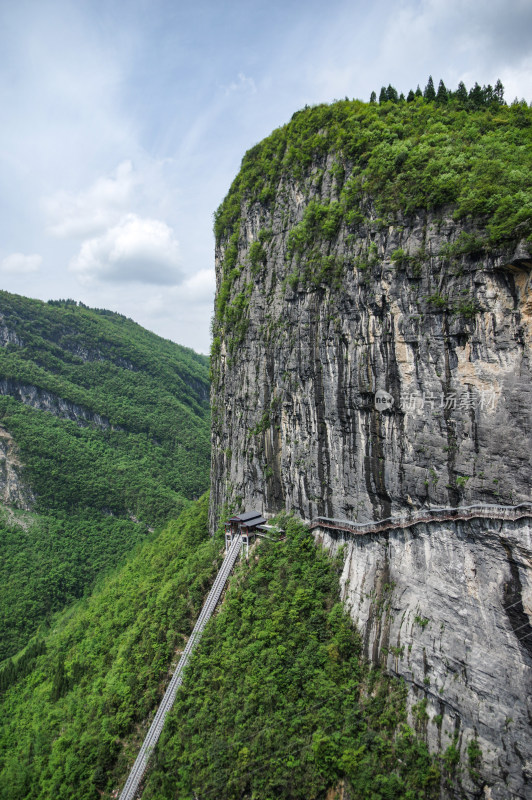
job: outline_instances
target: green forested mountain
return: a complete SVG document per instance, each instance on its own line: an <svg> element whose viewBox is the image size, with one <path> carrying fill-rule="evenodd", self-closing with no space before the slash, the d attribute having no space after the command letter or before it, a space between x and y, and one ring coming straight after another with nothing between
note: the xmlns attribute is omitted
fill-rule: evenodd
<svg viewBox="0 0 532 800"><path fill-rule="evenodd" d="M209 456L207 359L154 336L124 317L66 302L45 304L0 294L0 447L6 459L0 486L5 503L0 530L0 659L0 800L95 800L116 797L222 559L222 538L207 535L207 498L189 502L206 488ZM145 800L232 798L331 798L334 787L346 786L346 797L376 800L414 800L439 796L441 787L466 773L475 779L479 754L472 739L469 761L461 764L456 738L441 739L442 756L432 758L418 736L441 726L442 716L429 718L426 696L412 707L413 730L407 723L404 685L368 667L362 656L362 643L339 602L339 564L317 548L307 528L285 517L286 541L260 543L247 564L237 568L223 602L192 659L145 782ZM217 240L227 242L217 301L215 335L223 326L238 349L252 286L231 297L247 266L258 281L267 261L273 230L262 228L245 261L239 258L240 216L244 204L259 202L274 214L278 187L283 177L312 175L317 185L325 177L329 155L334 154L334 197L326 202L311 201L287 237L288 254L297 262L289 284L313 287L335 281L344 269L329 249L344 221L353 237L362 224L376 230L420 210L438 210L480 224L447 249L451 266L464 253L487 253L532 237L530 182L532 111L520 103L508 108L496 100L477 108L452 97L440 104L415 95L409 102L383 98L381 104L347 101L305 109L244 156L243 167L215 218ZM371 612L380 620L386 602L375 596ZM371 260L357 264L371 281ZM400 249L394 255L399 265L411 257ZM386 652L402 656L400 641ZM222 340L214 335L215 356Z"/></svg>
<svg viewBox="0 0 532 800"><path fill-rule="evenodd" d="M417 215L435 214L442 223L446 216L465 225L461 236L437 253L453 269L459 269L460 259L467 255L490 258L521 242L528 247L532 239L532 109L523 102L507 106L495 98L477 103L455 95L440 103L414 94L411 101L383 98L380 104L349 100L303 108L288 122L245 153L241 168L215 215L216 242L223 250L220 287L217 293L212 351L215 382L216 362L223 337L231 356L244 338L248 323L248 309L254 284L262 278L278 232L268 223L260 229L245 258L239 256L241 214L256 204L272 222L280 214L286 226L286 188L278 189L286 181L304 186L305 206L303 218L289 227L284 259L295 267L283 280L292 288L340 287L351 263L362 271L370 270L378 261L374 242L367 244L366 252L355 254L355 245L385 231L389 226L408 226ZM393 255L394 265L418 269L422 251L414 255L398 248ZM465 316L474 314L474 306L463 301L456 306ZM332 180L330 196L320 200L322 183ZM242 283L250 268L253 281ZM341 230L343 254L337 252Z"/></svg>
<svg viewBox="0 0 532 800"><path fill-rule="evenodd" d="M208 358L154 335L120 314L86 308L71 301L45 303L1 292L0 299L0 443L4 452L1 489L7 509L0 523L0 660L16 652L36 629L39 622L84 592L100 572L114 565L149 529L178 514L187 502L207 489L209 462ZM17 505L26 509L24 513L11 512Z"/></svg>
<svg viewBox="0 0 532 800"><path fill-rule="evenodd" d="M145 798L239 797L290 798L325 797L325 791L344 777L360 797L405 798L434 797L440 769L406 723L404 687L376 671L370 672L360 657L361 643L339 603L338 565L316 547L311 533L301 524L286 518L287 541L261 543L249 565L238 569L218 615L209 623L202 645L192 662L157 754L155 766L147 779ZM4 692L1 704L0 763L0 799L5 800L94 800L112 797L123 782L179 649L184 645L221 557L222 537L208 537L206 496L170 524L90 597L59 619L46 639L30 653L18 679Z"/></svg>
<svg viewBox="0 0 532 800"><path fill-rule="evenodd" d="M104 580L100 588L56 620L53 630L14 665L11 685L0 695L2 726L0 736L0 798L73 798L97 798L101 789L113 787L125 771L130 751L123 746L130 736L137 740L162 690L175 651L189 634L217 565L220 543L207 535L207 501L205 497L183 512L178 523L172 522L151 541L145 543L115 575Z"/></svg>

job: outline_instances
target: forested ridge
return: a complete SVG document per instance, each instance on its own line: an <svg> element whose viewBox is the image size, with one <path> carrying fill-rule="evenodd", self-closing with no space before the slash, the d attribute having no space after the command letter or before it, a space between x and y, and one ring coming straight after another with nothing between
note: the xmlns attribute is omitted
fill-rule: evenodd
<svg viewBox="0 0 532 800"><path fill-rule="evenodd" d="M338 198L318 220L329 239L335 235L342 214L355 231L365 220L364 210L372 211L368 200L374 202L381 224L418 211L448 208L457 219L474 218L486 224L486 235L482 244L487 249L515 237L525 238L532 234L530 183L532 125L532 109L523 101L507 105L497 95L475 101L476 91L470 96L452 92L443 103L430 93L412 94L411 100L398 100L396 89L381 90L380 103L346 99L305 108L294 113L289 123L277 129L245 154L238 174L215 216L216 240L235 234L242 203L260 202L269 207L274 204L280 177L289 175L297 180L314 166L316 185L322 178L326 156L333 156ZM230 257L235 247L229 247L226 255Z"/></svg>
<svg viewBox="0 0 532 800"><path fill-rule="evenodd" d="M35 643L23 671L1 695L0 772L0 796L3 800L26 797L80 800L97 797L104 788L108 796L125 774L130 756L160 695L176 650L184 646L219 562L220 542L208 537L206 497L183 512L178 521L169 523L152 541L142 543L115 574L101 580L99 588L56 619L51 631Z"/></svg>
<svg viewBox="0 0 532 800"><path fill-rule="evenodd" d="M177 515L184 506L207 489L209 464L208 358L154 335L120 314L90 309L70 301L45 303L2 292L0 296L0 326L4 346L0 350L0 425L15 440L18 479L32 499L26 512L4 514L0 522L0 660L15 653L50 615L87 590L99 574L112 567L152 528Z"/></svg>

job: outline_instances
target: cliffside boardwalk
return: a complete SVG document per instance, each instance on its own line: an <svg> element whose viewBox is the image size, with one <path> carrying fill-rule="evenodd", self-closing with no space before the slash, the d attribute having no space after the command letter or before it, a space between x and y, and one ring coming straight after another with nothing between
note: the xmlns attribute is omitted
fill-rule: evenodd
<svg viewBox="0 0 532 800"><path fill-rule="evenodd" d="M174 702L177 690L183 681L183 671L194 648L199 641L206 625L217 605L225 585L237 559L242 544L240 535L233 539L200 614L155 716L118 800L132 800L138 796L139 785L145 772L151 755L156 745L163 727L166 717Z"/></svg>
<svg viewBox="0 0 532 800"><path fill-rule="evenodd" d="M530 517L532 513L532 501L514 506L490 504L480 504L468 506L448 507L437 507L418 511L408 515L392 517L381 520L358 523L347 520L341 520L324 517L315 517L310 524L311 531L321 528L345 532L357 535L363 535L382 532L399 528L405 528L424 523L463 520L478 518L509 520L516 520L526 517Z"/></svg>

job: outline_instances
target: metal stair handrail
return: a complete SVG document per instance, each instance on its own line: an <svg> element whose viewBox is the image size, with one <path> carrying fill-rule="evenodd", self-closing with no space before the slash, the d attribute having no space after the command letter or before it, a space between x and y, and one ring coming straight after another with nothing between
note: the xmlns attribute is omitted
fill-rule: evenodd
<svg viewBox="0 0 532 800"><path fill-rule="evenodd" d="M133 800L136 796L151 755L157 743L167 715L173 705L177 691L183 681L183 672L193 650L200 639L206 625L217 605L225 585L237 559L241 544L241 537L236 535L226 555L192 632L178 662L176 669L168 686L120 795L119 800Z"/></svg>
<svg viewBox="0 0 532 800"><path fill-rule="evenodd" d="M459 519L486 518L515 520L523 517L532 516L532 502L525 502L514 506L491 504L477 504L468 506L450 507L435 507L428 509L421 509L411 514L385 518L386 519L357 523L352 521L323 517L315 517L310 524L310 528L328 528L345 531L358 535L362 535L397 528L404 528L425 522L444 521Z"/></svg>

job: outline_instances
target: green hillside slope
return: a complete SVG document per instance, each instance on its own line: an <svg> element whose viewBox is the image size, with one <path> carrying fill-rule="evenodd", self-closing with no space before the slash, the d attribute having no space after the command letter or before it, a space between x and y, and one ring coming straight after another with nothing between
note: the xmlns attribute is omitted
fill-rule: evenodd
<svg viewBox="0 0 532 800"><path fill-rule="evenodd" d="M97 798L101 789L113 786L126 769L130 751L123 744L144 725L161 693L174 654L189 634L219 562L220 542L208 537L206 497L183 512L178 522L172 522L152 541L145 543L114 576L105 580L101 588L61 617L51 632L10 668L11 675L4 674L3 684L12 683L0 696L1 714L0 753L0 798L70 799Z"/></svg>
<svg viewBox="0 0 532 800"><path fill-rule="evenodd" d="M273 798L324 797L326 790L345 777L363 797L371 785L374 797L415 798L431 797L438 782L438 767L405 723L404 687L376 672L370 673L360 658L361 643L340 605L337 566L315 546L309 530L288 519L286 542L261 542L248 567L238 568L220 611L210 624L188 671L146 787L146 798L192 797L195 787L202 787L199 796L225 798L250 797ZM145 544L112 579L58 622L56 628L33 652L1 699L0 796L3 800L95 800L109 797L122 785L164 686L176 648L182 648L221 559L222 537L209 538L207 528L207 498L203 497L151 542Z"/></svg>
<svg viewBox="0 0 532 800"><path fill-rule="evenodd" d="M12 513L0 523L0 660L23 646L40 621L83 592L103 569L111 567L151 528L178 514L187 502L207 489L209 464L208 359L149 332L122 315L92 310L71 302L45 303L1 292L0 299L0 430L8 452L3 468L4 503L28 508L21 525L14 524Z"/></svg>

